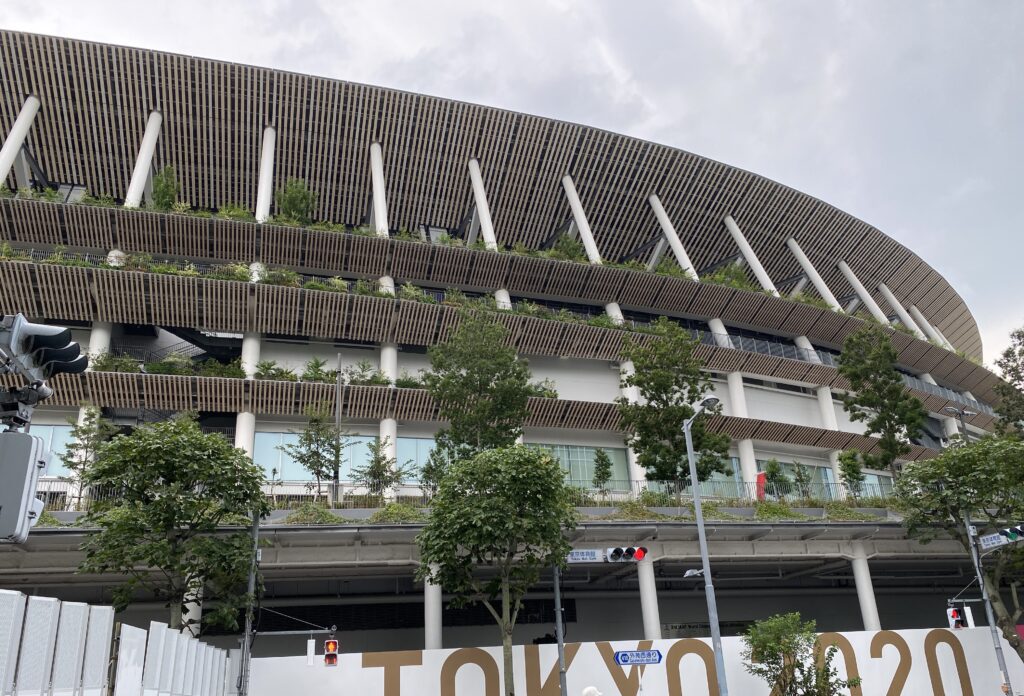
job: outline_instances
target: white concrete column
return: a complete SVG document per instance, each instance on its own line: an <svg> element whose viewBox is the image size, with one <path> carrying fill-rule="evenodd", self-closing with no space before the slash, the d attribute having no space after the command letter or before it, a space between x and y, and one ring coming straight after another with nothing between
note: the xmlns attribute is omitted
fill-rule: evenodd
<svg viewBox="0 0 1024 696"><path fill-rule="evenodd" d="M959 425L957 419L947 415L939 414L945 436L948 440L954 437L961 436ZM918 376L923 381L932 385L938 386L938 384L930 373L923 373Z"/></svg>
<svg viewBox="0 0 1024 696"><path fill-rule="evenodd" d="M378 142L373 142L370 147L370 156L372 199L372 209L373 227L378 237L389 237L389 226L382 149Z"/></svg>
<svg viewBox="0 0 1024 696"><path fill-rule="evenodd" d="M95 357L105 353L109 352L111 345L113 324L109 322L94 321L92 325L89 338L88 353L90 357ZM91 365L87 369L92 370Z"/></svg>
<svg viewBox="0 0 1024 696"><path fill-rule="evenodd" d="M605 305L605 309L606 313L616 325L621 325L625 322L623 314L620 307L617 302L610 302Z"/></svg>
<svg viewBox="0 0 1024 696"><path fill-rule="evenodd" d="M794 238L790 236L786 243L792 254L793 254L804 273L813 285L820 296L832 307L834 311L841 312L842 309L835 297L802 249Z"/></svg>
<svg viewBox="0 0 1024 696"><path fill-rule="evenodd" d="M662 636L654 569L652 556L648 554L645 558L636 563L645 640L661 640Z"/></svg>
<svg viewBox="0 0 1024 696"><path fill-rule="evenodd" d="M162 117L159 111L153 110L149 115L130 182L125 196L124 207L129 208L139 208L148 181L151 179L153 158L162 123Z"/></svg>
<svg viewBox="0 0 1024 696"><path fill-rule="evenodd" d="M29 95L26 99L0 150L0 184L6 182L12 167L21 150L34 119L40 107L40 100L34 95Z"/></svg>
<svg viewBox="0 0 1024 696"><path fill-rule="evenodd" d="M865 631L880 631L881 627L866 552L862 541L853 541L852 546L851 564L863 623Z"/></svg>
<svg viewBox="0 0 1024 696"><path fill-rule="evenodd" d="M475 206L480 227L480 232L483 237L486 248L491 251L498 251L496 237L479 163L476 158L471 158L468 164ZM494 293L496 304L499 309L511 309L512 305L508 291L504 288L497 288Z"/></svg>
<svg viewBox="0 0 1024 696"><path fill-rule="evenodd" d="M443 611L443 600L442 589L440 585L424 581L424 624L425 628L424 639L424 650L442 649L443 645L442 637L443 625L442 615Z"/></svg>
<svg viewBox="0 0 1024 696"><path fill-rule="evenodd" d="M945 338L927 319L914 304L907 309L916 321L918 325L927 335L929 339L941 346L945 347L949 350L953 350L952 346Z"/></svg>
<svg viewBox="0 0 1024 696"><path fill-rule="evenodd" d="M182 614L182 627L181 632L197 637L200 635L201 628L203 588L201 580L193 586L191 590L186 596Z"/></svg>
<svg viewBox="0 0 1024 696"><path fill-rule="evenodd" d="M895 312L902 324L913 332L916 336L922 340L927 340L925 334L892 292L883 282L877 285L879 291Z"/></svg>
<svg viewBox="0 0 1024 696"><path fill-rule="evenodd" d="M512 309L512 304L510 295L507 289L502 288L495 290L494 294L497 308L508 310Z"/></svg>
<svg viewBox="0 0 1024 696"><path fill-rule="evenodd" d="M380 347L380 354L379 369L392 383L398 378L398 348L396 344L390 343L382 343Z"/></svg>
<svg viewBox="0 0 1024 696"><path fill-rule="evenodd" d="M846 279L850 284L861 301L869 311L874 318L884 325L889 326L889 321L887 316L881 309L861 282L846 263L845 261L838 261L838 267Z"/></svg>
<svg viewBox="0 0 1024 696"><path fill-rule="evenodd" d="M728 332L724 324L720 318L712 318L708 320L708 324L715 342L718 347L727 348L733 348Z"/></svg>
<svg viewBox="0 0 1024 696"><path fill-rule="evenodd" d="M801 336L794 337L794 342L797 347L805 352L807 356L807 361L821 364L821 359L813 345L806 336Z"/></svg>
<svg viewBox="0 0 1024 696"><path fill-rule="evenodd" d="M253 456L254 448L255 426L256 422L255 413L245 411L237 413L236 419L234 447L244 450L249 457Z"/></svg>
<svg viewBox="0 0 1024 696"><path fill-rule="evenodd" d="M602 260L577 191L572 178L567 174L561 180L579 234L590 263L601 266Z"/></svg>
<svg viewBox="0 0 1024 696"><path fill-rule="evenodd" d="M745 418L749 417L742 378L742 374L737 372L727 374L727 381L730 405L730 415L734 417ZM756 481L757 471L757 463L752 440L748 439L736 440L741 472L741 476L744 484L751 484Z"/></svg>
<svg viewBox="0 0 1024 696"><path fill-rule="evenodd" d="M276 134L275 128L271 126L266 126L263 133L255 215L257 223L264 223L269 219L273 193L274 161L275 156Z"/></svg>
<svg viewBox="0 0 1024 696"><path fill-rule="evenodd" d="M260 361L261 345L261 337L259 333L251 332L244 332L243 336L241 352L241 366L246 375L246 379L253 379L257 370L257 365Z"/></svg>
<svg viewBox="0 0 1024 696"><path fill-rule="evenodd" d="M668 243L680 267L696 281L698 276L695 268L683 245L677 232L667 214L657 194L651 194L648 198L649 203Z"/></svg>
<svg viewBox="0 0 1024 696"><path fill-rule="evenodd" d="M639 464L637 455L633 448L627 446L627 459L628 473L630 481L645 487L647 479L647 470ZM638 403L640 399L639 388L634 386L624 386L620 385L620 395L630 403ZM619 364L620 380L635 374L635 364L629 360L624 360Z"/></svg>
<svg viewBox="0 0 1024 696"><path fill-rule="evenodd" d="M832 392L829 386L824 385L817 387L816 391L819 409L823 428L835 431L839 430Z"/></svg>
<svg viewBox="0 0 1024 696"><path fill-rule="evenodd" d="M733 238L745 260L764 290L779 298L779 293L764 268L759 259L732 217L728 214L724 219L724 223Z"/></svg>

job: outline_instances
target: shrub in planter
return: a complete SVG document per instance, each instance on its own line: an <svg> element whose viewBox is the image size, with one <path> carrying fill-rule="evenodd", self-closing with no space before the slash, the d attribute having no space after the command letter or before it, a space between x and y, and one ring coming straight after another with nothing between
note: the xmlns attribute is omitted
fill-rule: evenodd
<svg viewBox="0 0 1024 696"><path fill-rule="evenodd" d="M181 375L186 376L195 374L195 367L193 361L188 357L179 353L172 353L161 360L156 362L150 362L145 364L145 371L150 374Z"/></svg>
<svg viewBox="0 0 1024 696"><path fill-rule="evenodd" d="M0 260L11 261L31 261L31 256L28 251L13 248L8 242L0 242Z"/></svg>
<svg viewBox="0 0 1024 696"><path fill-rule="evenodd" d="M365 361L360 361L356 365L345 368L341 371L342 376L347 383L351 385L362 386L387 386L392 383L384 374L372 366L371 362Z"/></svg>
<svg viewBox="0 0 1024 696"><path fill-rule="evenodd" d="M152 179L152 208L159 211L171 211L176 205L179 188L174 167L169 165L162 168Z"/></svg>
<svg viewBox="0 0 1024 696"><path fill-rule="evenodd" d="M262 284L276 285L280 286L298 288L302 283L300 275L295 271L284 269L267 269L260 276L258 282Z"/></svg>
<svg viewBox="0 0 1024 696"><path fill-rule="evenodd" d="M345 225L338 223L334 223L326 221L319 221L310 225L310 229L324 231L343 233L349 231Z"/></svg>
<svg viewBox="0 0 1024 696"><path fill-rule="evenodd" d="M403 371L403 372L395 381L395 386L399 388L408 388L419 389L424 388L423 382L420 378L409 375L408 373Z"/></svg>
<svg viewBox="0 0 1024 696"><path fill-rule="evenodd" d="M230 220L254 222L255 218L254 214L246 208L234 203L228 203L220 207L216 213L216 217Z"/></svg>
<svg viewBox="0 0 1024 696"><path fill-rule="evenodd" d="M96 355L90 356L90 366L93 371L100 372L115 372L136 373L140 372L140 361L130 356L118 355L108 352L104 352Z"/></svg>
<svg viewBox="0 0 1024 696"><path fill-rule="evenodd" d="M316 206L317 195L310 190L305 182L297 178L288 178L283 186L275 192L275 201L277 206L279 219L290 220L292 224L302 226L310 224L313 212Z"/></svg>
<svg viewBox="0 0 1024 696"><path fill-rule="evenodd" d="M210 358L195 366L198 375L206 377L243 378L246 376L241 364L241 358L237 358L227 363L222 363L212 358Z"/></svg>
<svg viewBox="0 0 1024 696"><path fill-rule="evenodd" d="M206 275L210 279L244 282L250 282L251 278L251 271L247 265L239 263L217 266L208 271Z"/></svg>
<svg viewBox="0 0 1024 696"><path fill-rule="evenodd" d="M105 207L109 208L116 207L117 203L112 196L106 195L92 195L87 192L75 203L79 205L98 207Z"/></svg>
<svg viewBox="0 0 1024 696"><path fill-rule="evenodd" d="M270 361L261 361L257 363L256 368L255 378L259 379L297 382L297 377L294 372L290 369L278 366L276 361L268 360Z"/></svg>

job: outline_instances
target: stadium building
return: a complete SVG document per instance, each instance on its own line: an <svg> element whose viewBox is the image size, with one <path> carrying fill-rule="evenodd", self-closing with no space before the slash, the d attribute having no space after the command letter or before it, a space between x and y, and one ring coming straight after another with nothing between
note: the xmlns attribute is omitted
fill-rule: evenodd
<svg viewBox="0 0 1024 696"><path fill-rule="evenodd" d="M635 497L647 484L618 431L615 398L633 396L620 388L622 338L664 315L693 331L723 410L711 427L732 437L732 471L705 484L706 496L750 500L767 461L809 466L815 499L842 498L836 455L847 448L870 453L878 444L845 414L838 397L848 386L836 371L843 339L870 320L888 327L908 390L922 400L931 416L907 459L933 457L958 430L957 409L975 435L993 428L995 375L982 366L978 325L957 291L919 256L864 221L780 183L685 151L573 123L366 85L154 51L0 31L0 178L10 191L0 202L0 306L39 321L69 326L91 355L108 357L88 372L54 379L55 396L37 411L31 430L60 451L83 402L126 427L194 410L204 427L230 438L267 471L267 496L292 502L311 498L306 472L278 448L294 440L309 406L329 401L353 435L341 479L362 462L372 438L388 437L397 460L424 464L438 425L435 406L415 378L429 363L425 350L450 335L464 297L494 297L495 313L537 380L547 380L552 393L534 398L524 442L552 449L574 484L589 489L595 450L603 447L615 463L611 499ZM970 561L955 542L918 545L882 510L862 521L833 521L814 508L803 521L760 522L739 505L732 520L710 523L711 556L726 634L776 611L797 609L825 630L942 625L946 600L971 581ZM265 606L320 625L337 623L345 650L493 643L494 627L484 611L443 609L443 590L414 581L416 525L288 526L277 511L264 529ZM692 523L603 521L599 510L573 536L577 549L641 543L652 551L641 564L574 565L564 577L571 641L705 635L706 615L700 579L684 575L699 562ZM76 575L80 529L35 529L25 547L0 549L0 586L102 604L116 579ZM293 177L317 194L314 226L275 222L274 192ZM529 597L514 639L526 643L552 630L549 581ZM141 372L139 364L198 361L240 362L235 376ZM180 186L177 211L155 213L150 206L154 175L170 164ZM52 510L75 507L56 457L41 488ZM315 358L347 376L341 383L297 379ZM877 498L892 490L888 472L872 471L865 487ZM164 610L143 603L124 619L143 622ZM265 612L263 629L296 628L296 623ZM267 637L256 650L288 651L290 639ZM369 512L352 508L341 513L358 521ZM398 494L416 495L413 479ZM578 259L558 251L583 247Z"/></svg>

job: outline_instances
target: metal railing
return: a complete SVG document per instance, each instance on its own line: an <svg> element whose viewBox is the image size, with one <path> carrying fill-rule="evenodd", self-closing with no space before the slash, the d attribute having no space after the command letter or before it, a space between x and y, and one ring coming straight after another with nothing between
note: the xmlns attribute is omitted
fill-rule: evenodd
<svg viewBox="0 0 1024 696"><path fill-rule="evenodd" d="M855 496L842 484L827 483L760 485L750 482L722 481L706 481L699 483L701 498L721 505L749 508L759 501L781 502L793 507L820 507L832 501L845 501L868 507L883 507L892 494L891 485L864 484ZM319 486L315 481L267 481L262 488L271 509L293 510L309 503L337 509L377 509L392 501L420 508L429 507L433 495L415 483L402 485L385 497L353 482L322 481ZM595 487L592 481L566 480L576 507L613 507L623 503L636 502L648 507L665 507L690 506L694 492L690 486L677 487L673 481L637 481L613 480L600 487ZM90 512L100 509L103 504L115 504L120 497L119 490L80 485L65 479L44 479L39 482L36 495L44 501L46 510Z"/></svg>
<svg viewBox="0 0 1024 696"><path fill-rule="evenodd" d="M926 382L914 376L901 373L902 378L907 385L913 388L959 403L977 411L989 415L994 415L994 411L991 406L975 401L960 393L948 388Z"/></svg>

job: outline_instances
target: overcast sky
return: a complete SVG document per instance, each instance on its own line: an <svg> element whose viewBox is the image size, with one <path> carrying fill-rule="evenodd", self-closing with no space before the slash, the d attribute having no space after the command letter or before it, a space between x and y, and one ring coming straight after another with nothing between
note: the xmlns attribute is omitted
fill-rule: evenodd
<svg viewBox="0 0 1024 696"><path fill-rule="evenodd" d="M189 0L134 2L49 0L43 4L6 1L0 23L7 28L176 52L375 84L565 119L671 145L759 173L818 197L874 225L918 253L955 286L979 322L988 364L1005 347L1010 329L1024 325L1024 9L1024 1L828 0L607 0L406 0Z"/></svg>

